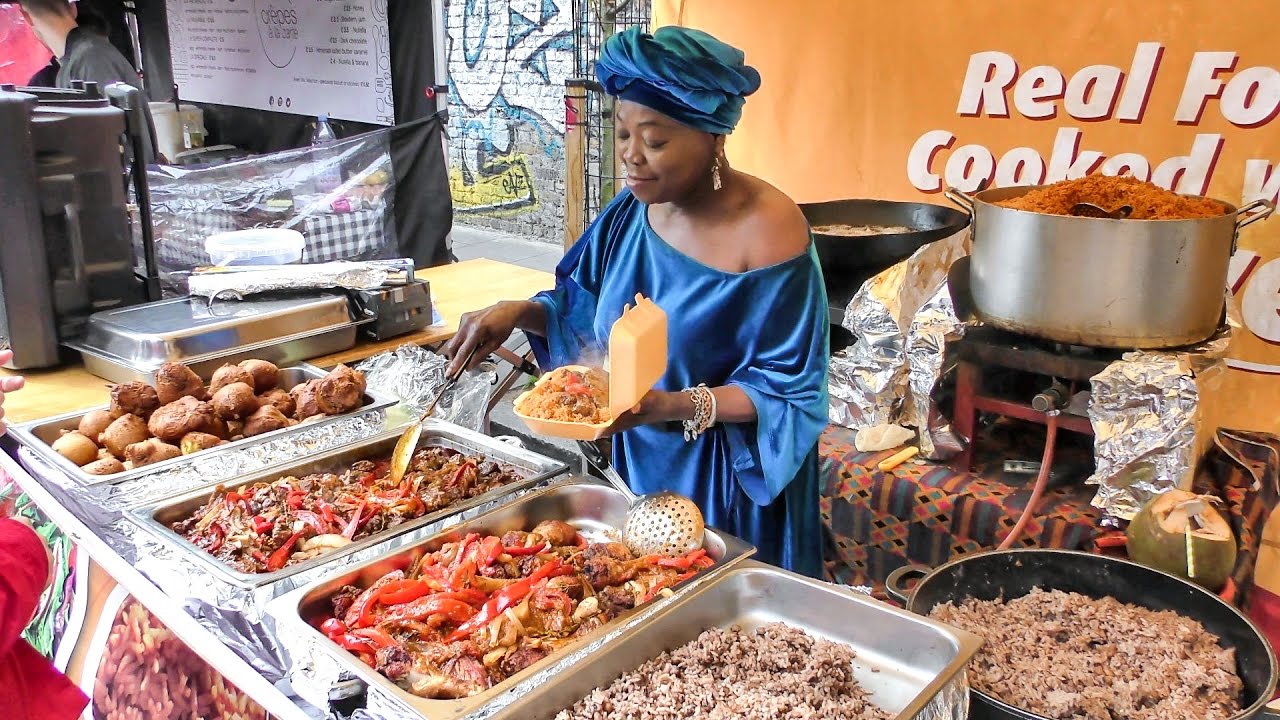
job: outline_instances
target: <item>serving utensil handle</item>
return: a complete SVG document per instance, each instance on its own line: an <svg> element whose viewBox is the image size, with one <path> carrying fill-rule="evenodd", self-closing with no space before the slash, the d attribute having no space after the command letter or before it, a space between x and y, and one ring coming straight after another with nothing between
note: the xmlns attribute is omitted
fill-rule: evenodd
<svg viewBox="0 0 1280 720"><path fill-rule="evenodd" d="M945 197L966 211L971 217L974 215L976 200L971 196L953 187L948 187L944 193Z"/></svg>
<svg viewBox="0 0 1280 720"><path fill-rule="evenodd" d="M885 581L885 589L887 594L896 601L906 606L909 600L911 592L906 586L906 581L911 578L923 578L931 572L930 568L917 565L907 565L890 572Z"/></svg>

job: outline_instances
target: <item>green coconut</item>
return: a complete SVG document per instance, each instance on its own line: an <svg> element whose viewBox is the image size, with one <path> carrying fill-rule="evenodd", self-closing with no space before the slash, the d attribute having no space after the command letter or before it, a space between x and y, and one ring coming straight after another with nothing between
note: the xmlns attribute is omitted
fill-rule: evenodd
<svg viewBox="0 0 1280 720"><path fill-rule="evenodd" d="M1215 593L1224 586L1235 566L1237 549L1234 535L1228 522L1211 503L1213 498L1175 489L1164 492L1149 501L1133 519L1126 532L1129 558L1137 562L1189 580Z"/></svg>

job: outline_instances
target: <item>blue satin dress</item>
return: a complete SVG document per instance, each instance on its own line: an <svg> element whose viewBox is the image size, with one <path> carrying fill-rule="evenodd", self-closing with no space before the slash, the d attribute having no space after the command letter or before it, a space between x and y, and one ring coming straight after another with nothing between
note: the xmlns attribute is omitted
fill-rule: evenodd
<svg viewBox="0 0 1280 720"><path fill-rule="evenodd" d="M559 264L555 289L535 296L548 315L547 337L530 337L541 367L550 368L604 358L612 325L638 292L653 300L668 316L669 367L656 388L674 392L704 382L707 386L734 385L744 390L754 403L759 419L750 423L720 423L691 443L684 440L680 423L643 426L624 432L613 441L613 464L638 495L667 489L695 499L710 525L743 538L759 548L756 558L813 577L822 577L822 536L820 527L817 439L827 422L828 309L820 268L814 250L778 264L741 273L730 273L704 265L667 244L648 224L647 206L625 192L611 202Z"/></svg>

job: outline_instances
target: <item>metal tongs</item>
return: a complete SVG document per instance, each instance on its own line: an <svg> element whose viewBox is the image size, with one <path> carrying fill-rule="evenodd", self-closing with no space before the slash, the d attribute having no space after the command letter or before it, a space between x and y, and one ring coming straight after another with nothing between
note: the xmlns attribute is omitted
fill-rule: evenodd
<svg viewBox="0 0 1280 720"><path fill-rule="evenodd" d="M473 347L461 364L458 371L447 377L445 381L426 410L400 437L393 452L390 470L391 485L399 485L403 480L423 430L423 424L433 413L441 399L457 382L470 364L475 354L477 348Z"/></svg>

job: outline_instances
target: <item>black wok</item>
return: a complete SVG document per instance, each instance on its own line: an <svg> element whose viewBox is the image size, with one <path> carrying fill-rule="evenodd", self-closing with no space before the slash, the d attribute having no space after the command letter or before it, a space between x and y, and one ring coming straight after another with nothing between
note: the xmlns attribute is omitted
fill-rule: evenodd
<svg viewBox="0 0 1280 720"><path fill-rule="evenodd" d="M973 598L981 600L1022 597L1036 587L1078 593L1095 598L1110 596L1123 602L1156 610L1171 610L1202 623L1208 631L1220 637L1224 645L1236 649L1237 670L1244 683L1244 709L1230 720L1262 719L1275 720L1280 717L1263 709L1276 690L1278 663L1266 639L1251 621L1217 596L1178 577L1125 560L1079 552L1061 550L1027 549L989 552L965 556L932 570L910 566L892 572L886 581L887 593L905 604L909 611L927 616L936 605ZM1043 716L1015 708L976 690L971 690L971 720L1044 720ZM913 574L925 576L908 594L903 582Z"/></svg>
<svg viewBox="0 0 1280 720"><path fill-rule="evenodd" d="M968 226L970 219L966 213L949 207L934 204L867 199L851 199L799 205L811 227L836 224L856 226L899 226L913 228L913 232L851 237L814 233L815 246L824 274L838 287L844 275L853 274L866 275L867 271L880 271L906 258L925 244L953 235Z"/></svg>

